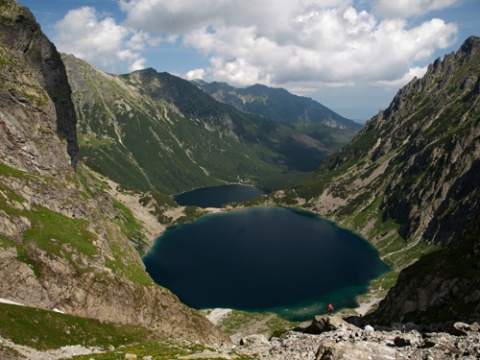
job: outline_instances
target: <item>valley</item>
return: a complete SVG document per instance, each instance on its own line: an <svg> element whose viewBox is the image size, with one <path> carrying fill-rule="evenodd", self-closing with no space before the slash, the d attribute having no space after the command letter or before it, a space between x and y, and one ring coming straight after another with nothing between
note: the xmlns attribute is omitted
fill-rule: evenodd
<svg viewBox="0 0 480 360"><path fill-rule="evenodd" d="M120 75L109 74L71 55L59 54L28 9L11 0L0 0L0 233L0 298L25 306L1 303L0 356L8 360L35 358L72 358L75 354L58 349L67 347L87 352L80 359L114 359L132 354L158 359L181 358L297 359L357 356L360 348L379 360L384 355L417 358L479 357L480 270L480 38L471 35L458 50L432 62L423 78L415 78L399 90L389 106L360 127L317 103L279 89L257 86L240 90L223 83L196 83L151 68ZM268 207L289 208L299 212L309 212L367 239L393 271L371 282L369 292L360 298L358 309L337 309L332 317L320 315L306 323L290 322L267 313L259 314L228 310L213 321L215 310L198 311L182 303L177 295L152 281L141 258L152 248L155 239L168 229L190 223L214 213L230 214ZM216 208L178 205L173 195L196 188L240 183L257 187L266 194ZM399 332L401 322L409 325L408 335ZM292 111L278 111L280 104L287 104Z"/></svg>

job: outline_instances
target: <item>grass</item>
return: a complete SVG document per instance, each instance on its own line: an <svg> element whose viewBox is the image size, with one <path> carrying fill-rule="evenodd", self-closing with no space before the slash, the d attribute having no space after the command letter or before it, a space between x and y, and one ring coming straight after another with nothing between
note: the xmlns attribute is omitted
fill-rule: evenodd
<svg viewBox="0 0 480 360"><path fill-rule="evenodd" d="M143 227L136 219L130 209L116 199L112 199L113 204L122 217L118 218L115 218L115 222L120 226L122 232L135 246L140 255L141 256L145 255L145 250L149 245L143 234Z"/></svg>
<svg viewBox="0 0 480 360"><path fill-rule="evenodd" d="M18 260L31 265L36 273L40 274L40 269L28 255L28 245L34 243L35 246L47 252L66 259L74 266L77 273L83 272L88 266L88 262L83 264L78 261L73 261L72 257L79 255L83 255L86 260L96 255L98 252L95 246L93 245L94 235L87 230L88 223L86 220L76 219L65 216L40 206L25 206L26 200L11 190L0 186L0 190L4 196L0 197L0 210L4 211L8 217L15 219L21 219L27 228L22 232L23 243L11 242L4 238L1 242L3 246L16 246L18 254ZM28 182L34 175L18 171L0 163L0 171L7 176L20 177L24 179Z"/></svg>
<svg viewBox="0 0 480 360"><path fill-rule="evenodd" d="M22 177L41 176L39 175L35 175L19 170L16 169L7 165L2 162L0 162L0 173L1 175L17 177Z"/></svg>
<svg viewBox="0 0 480 360"><path fill-rule="evenodd" d="M133 261L126 261L125 257L125 253L120 246L116 244L112 244L110 247L114 256L114 259L105 258L105 265L115 272L119 272L131 280L135 283L140 284L146 286L150 286L154 284L152 280L144 270L137 262Z"/></svg>
<svg viewBox="0 0 480 360"><path fill-rule="evenodd" d="M393 271L387 273L381 277L372 281L371 288L375 291L380 291L387 290L394 286L396 283L398 278L399 272Z"/></svg>
<svg viewBox="0 0 480 360"><path fill-rule="evenodd" d="M264 313L248 312L236 310L233 310L223 317L217 325L222 331L231 336L232 335L242 333L249 333L251 328L255 328L255 333L261 333L268 337L279 337L294 328L299 323L289 321L271 313ZM208 313L210 310L203 310L202 313Z"/></svg>
<svg viewBox="0 0 480 360"><path fill-rule="evenodd" d="M143 327L134 325L124 325L104 322L94 319L83 318L40 309L0 303L0 336L9 339L16 344L28 346L41 351L52 349L57 349L64 346L79 344L88 347L98 347L106 349L110 346L117 347L121 345L137 343L146 339L151 338L151 334Z"/></svg>
<svg viewBox="0 0 480 360"><path fill-rule="evenodd" d="M122 347L108 353L89 355L75 356L70 359L83 360L89 360L93 358L96 360L124 360L126 354L134 354L139 359L149 356L156 360L171 360L178 359L183 356L191 356L195 354L195 359L213 359L207 354L203 357L199 356L199 353L206 351L215 351L199 344L192 344L176 339L169 338L158 341L146 342L136 345ZM242 356L230 351L229 355L233 356L235 359L242 360L257 359L256 357Z"/></svg>
<svg viewBox="0 0 480 360"><path fill-rule="evenodd" d="M85 228L89 223L85 220L69 218L47 209L39 206L34 206L31 211L22 213L31 220L32 227L24 231L23 236L25 245L32 243L37 247L60 258L66 259L75 269L77 274L80 274L88 269L88 259L93 257L98 254L97 248L93 245L94 235ZM79 261L83 258L77 256L82 254L85 261ZM78 260L73 260L74 256Z"/></svg>

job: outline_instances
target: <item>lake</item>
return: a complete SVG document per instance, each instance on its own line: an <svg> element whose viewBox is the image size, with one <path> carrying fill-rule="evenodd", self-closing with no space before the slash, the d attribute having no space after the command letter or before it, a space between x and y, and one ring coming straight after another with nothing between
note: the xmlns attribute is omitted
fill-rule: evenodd
<svg viewBox="0 0 480 360"><path fill-rule="evenodd" d="M389 267L380 260L378 252L368 242L349 231L343 230L311 213L278 207L261 207L206 216L192 223L168 228L144 258L147 271L157 283L169 289L179 297L182 302L196 309L211 308L230 308L249 311L271 311L285 318L298 321L309 320L315 315L325 313L327 304L331 301L336 309L355 306L355 297L367 292L371 281L387 272Z"/></svg>
<svg viewBox="0 0 480 360"><path fill-rule="evenodd" d="M241 202L265 194L263 191L251 186L236 184L232 184L228 185L223 185L212 187L208 187L200 188L176 195L174 199L179 205L184 206L192 205L204 208L211 207L220 207L224 204L230 202Z"/></svg>

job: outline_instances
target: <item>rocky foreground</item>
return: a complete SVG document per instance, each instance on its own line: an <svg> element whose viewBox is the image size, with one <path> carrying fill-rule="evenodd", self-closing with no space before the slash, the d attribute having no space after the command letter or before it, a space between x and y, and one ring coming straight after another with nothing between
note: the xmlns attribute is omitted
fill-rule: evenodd
<svg viewBox="0 0 480 360"><path fill-rule="evenodd" d="M450 332L419 332L407 324L405 331L401 331L401 323L397 329L389 328L377 329L369 325L360 328L336 316L316 316L312 323L296 329L279 338L273 338L269 340L264 335L251 335L243 338L236 349L237 353L262 359L281 360L305 359L326 360L344 359L361 360L365 359L375 360L400 359L427 360L456 359L480 359L480 325L476 323L470 325L463 323L455 323Z"/></svg>

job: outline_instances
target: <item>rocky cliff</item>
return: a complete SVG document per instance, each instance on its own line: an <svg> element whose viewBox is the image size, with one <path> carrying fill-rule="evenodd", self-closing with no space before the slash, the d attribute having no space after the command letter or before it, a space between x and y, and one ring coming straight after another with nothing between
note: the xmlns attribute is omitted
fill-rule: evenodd
<svg viewBox="0 0 480 360"><path fill-rule="evenodd" d="M60 56L55 47L42 32L30 11L9 1L5 1L0 8L0 41L3 60L2 65L2 87L0 95L4 101L12 102L11 106L19 112L32 103L43 106L42 112L35 116L46 118L47 116L53 120L49 127L49 131L55 131L62 140L66 142L66 149L70 157L72 166L75 167L78 160L78 147L76 133L76 119L71 98L71 90L65 75L65 68ZM15 129L7 129L7 124L3 122L4 131L9 136L2 138L2 156L8 156L9 150L13 148L18 149L26 140L25 135L42 137L37 129L27 128L25 122ZM26 152L24 158L32 157L36 158L37 165L32 158L29 166L41 167L56 162L55 157L48 159L49 151L44 141L33 141ZM22 114L12 114L27 117L31 114L24 110ZM18 107L13 104L17 98ZM39 144L44 145L43 149L39 149ZM13 71L12 67L17 67L17 71ZM1 106L6 112L7 106ZM16 74L20 68L20 75Z"/></svg>
<svg viewBox="0 0 480 360"><path fill-rule="evenodd" d="M453 302L468 308L468 319L476 319L480 313L475 289L479 288L478 246L479 240L478 222L480 211L480 77L480 37L469 37L456 53L449 54L433 63L423 78L413 80L398 92L389 107L370 120L351 143L322 164L316 175L287 195L293 199L305 201L307 207L360 233L376 245L385 260L396 270L407 267L425 254L422 262L400 274L397 285L380 308L382 321L400 320L405 314L436 308L436 315L422 316L421 321L436 321L447 304ZM433 250L438 250L442 245L446 249L426 256ZM424 265L431 262L428 268Z"/></svg>
<svg viewBox="0 0 480 360"><path fill-rule="evenodd" d="M135 238L144 236L144 227L129 209L109 195L109 186L81 164L76 164L78 150L75 134L76 118L64 67L53 45L44 37L30 12L14 1L0 1L0 266L0 297L35 307L60 310L66 313L108 321L144 325L160 337L176 336L211 343L229 340L200 314L180 303L177 297L167 290L156 285L145 272L143 264L131 241ZM77 165L76 172L71 165Z"/></svg>

